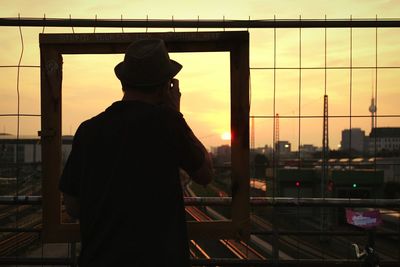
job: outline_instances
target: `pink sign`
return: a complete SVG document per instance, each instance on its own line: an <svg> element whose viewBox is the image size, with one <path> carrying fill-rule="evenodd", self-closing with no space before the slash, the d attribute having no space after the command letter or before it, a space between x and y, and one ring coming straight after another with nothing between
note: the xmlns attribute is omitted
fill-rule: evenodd
<svg viewBox="0 0 400 267"><path fill-rule="evenodd" d="M381 216L379 210L361 211L355 211L351 209L347 208L346 209L346 218L348 223L362 228L370 228L375 227L381 224L382 223Z"/></svg>

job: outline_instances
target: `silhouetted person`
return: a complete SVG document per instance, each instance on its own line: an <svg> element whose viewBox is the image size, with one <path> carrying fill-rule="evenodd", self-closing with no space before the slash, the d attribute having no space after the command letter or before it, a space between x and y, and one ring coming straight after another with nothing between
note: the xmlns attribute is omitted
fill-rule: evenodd
<svg viewBox="0 0 400 267"><path fill-rule="evenodd" d="M363 259L362 267L379 267L380 265L380 258L375 249L374 250L375 244L375 233L376 229L369 229L368 232L368 242L365 246L365 249L361 252L357 244L353 244L351 245L355 248L356 256L359 259Z"/></svg>
<svg viewBox="0 0 400 267"><path fill-rule="evenodd" d="M210 159L207 151L188 126L180 112L180 94L178 80L172 78L183 68L180 64L170 59L163 40L158 39L147 39L133 42L126 50L124 61L118 64L113 71L121 82L124 95L122 101L115 102L102 113L82 123L75 134L71 153L62 174L59 187L63 194L67 212L72 216L79 219L81 235L81 252L79 258L79 266L190 266L190 262L183 196L179 175L180 168L186 171L195 182L206 186L212 179L212 168Z"/></svg>
<svg viewBox="0 0 400 267"><path fill-rule="evenodd" d="M369 245L366 245L364 250L360 252L359 248L357 244L351 244L354 246L356 254L356 257L359 259L363 259L362 267L379 267L380 262L380 258L379 256L374 249L374 248Z"/></svg>

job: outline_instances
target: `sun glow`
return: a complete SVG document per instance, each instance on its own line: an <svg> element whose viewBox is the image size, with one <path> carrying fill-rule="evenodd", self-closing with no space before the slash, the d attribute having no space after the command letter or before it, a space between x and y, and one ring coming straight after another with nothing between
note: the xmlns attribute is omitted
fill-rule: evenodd
<svg viewBox="0 0 400 267"><path fill-rule="evenodd" d="M229 132L223 132L221 135L221 139L224 140L231 140L231 133Z"/></svg>

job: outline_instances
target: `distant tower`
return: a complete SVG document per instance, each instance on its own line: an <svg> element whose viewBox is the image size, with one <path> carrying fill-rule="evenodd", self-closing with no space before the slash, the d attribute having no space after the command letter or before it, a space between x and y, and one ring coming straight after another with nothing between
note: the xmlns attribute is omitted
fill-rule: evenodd
<svg viewBox="0 0 400 267"><path fill-rule="evenodd" d="M278 146L279 142L279 115L280 114L276 113L275 122L275 150L278 154L279 152L279 144Z"/></svg>
<svg viewBox="0 0 400 267"><path fill-rule="evenodd" d="M329 126L328 99L328 95L326 94L324 95L323 118L323 129L322 152L322 166L321 189L321 198L326 198L325 190L325 186L328 182L329 178L329 174L328 172L329 168L328 164L329 152ZM328 215L325 208L321 206L321 220L320 222L321 232L325 231L328 227ZM326 240L326 236L321 236L320 239L322 240Z"/></svg>
<svg viewBox="0 0 400 267"><path fill-rule="evenodd" d="M253 149L255 148L255 126L254 117L252 117L251 120L251 135L250 144L250 148Z"/></svg>
<svg viewBox="0 0 400 267"><path fill-rule="evenodd" d="M329 120L328 111L328 95L325 94L324 97L323 119L323 130L322 151L323 153L322 158L323 162L322 167L321 191L322 197L324 197L325 185L326 182L328 178L328 172L329 142L329 123L328 118Z"/></svg>
<svg viewBox="0 0 400 267"><path fill-rule="evenodd" d="M371 132L374 127L375 129L377 125L376 122L376 113L377 109L374 94L374 85L372 85L372 92L371 103L369 107L369 110L371 114Z"/></svg>
<svg viewBox="0 0 400 267"><path fill-rule="evenodd" d="M371 103L369 109L369 110L371 114L371 132L373 128L376 128L376 122L375 118L377 109L375 102L375 99L373 95L372 94Z"/></svg>
<svg viewBox="0 0 400 267"><path fill-rule="evenodd" d="M272 154L273 168L273 175L274 181L277 177L277 170L279 166L280 155L279 154L279 115L277 112L276 115L274 119L274 137L273 135L274 141L274 153ZM278 183L274 182L272 184L272 195L274 198L277 191L277 184Z"/></svg>

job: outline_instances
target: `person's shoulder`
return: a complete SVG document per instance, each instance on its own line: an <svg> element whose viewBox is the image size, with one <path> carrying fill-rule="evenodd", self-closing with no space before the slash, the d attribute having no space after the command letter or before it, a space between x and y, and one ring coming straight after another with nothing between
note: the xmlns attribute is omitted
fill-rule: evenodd
<svg viewBox="0 0 400 267"><path fill-rule="evenodd" d="M90 128L96 125L102 121L105 117L105 112L102 112L82 122L79 127L82 128Z"/></svg>
<svg viewBox="0 0 400 267"><path fill-rule="evenodd" d="M82 122L81 125L83 127L91 127L96 126L100 124L111 117L116 116L118 112L123 106L123 101L118 101L114 102L108 107L103 111L96 115Z"/></svg>
<svg viewBox="0 0 400 267"><path fill-rule="evenodd" d="M98 130L98 128L102 126L105 119L106 113L105 111L102 112L92 117L81 122L77 130L75 135L81 135L79 136L86 135L87 135Z"/></svg>
<svg viewBox="0 0 400 267"><path fill-rule="evenodd" d="M161 116L168 120L177 121L183 120L183 116L182 113L167 106L162 105L158 105L160 106L157 106L158 113L162 115Z"/></svg>

